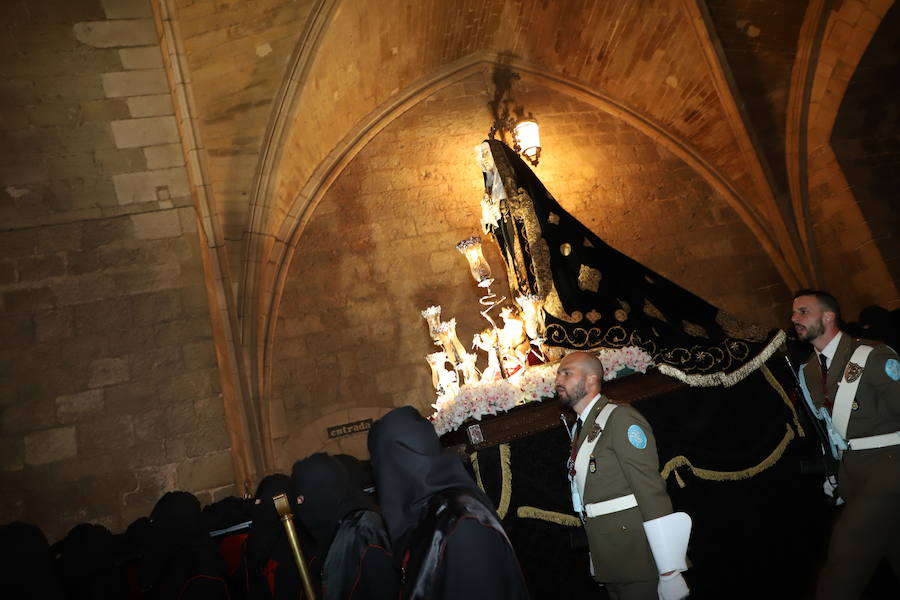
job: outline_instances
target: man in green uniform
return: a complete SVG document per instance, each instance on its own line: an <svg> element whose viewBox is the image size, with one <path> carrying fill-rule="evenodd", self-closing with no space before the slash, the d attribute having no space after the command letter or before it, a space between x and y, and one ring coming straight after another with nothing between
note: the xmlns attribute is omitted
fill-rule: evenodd
<svg viewBox="0 0 900 600"><path fill-rule="evenodd" d="M559 399L570 406L579 417L572 433L573 444L569 467L574 509L581 516L587 534L591 555L591 570L596 581L604 584L613 600L679 600L689 594L688 588L681 574L686 568L686 551L690 530L690 518L684 513L674 513L659 471L658 457L652 430L642 415L630 405L614 405L601 394L603 366L596 356L583 352L574 352L561 361L556 378L556 389Z"/></svg>
<svg viewBox="0 0 900 600"><path fill-rule="evenodd" d="M896 575L900 580L900 361L895 351L885 345L853 338L839 329L840 309L832 294L814 290L801 290L794 295L792 321L799 340L812 343L815 351L800 369L801 386L806 400L828 429L832 455L840 461L837 480L830 478L825 481L825 492L837 496L845 503L832 531L827 558L818 581L817 598L842 600L860 597L882 558L887 557Z"/></svg>

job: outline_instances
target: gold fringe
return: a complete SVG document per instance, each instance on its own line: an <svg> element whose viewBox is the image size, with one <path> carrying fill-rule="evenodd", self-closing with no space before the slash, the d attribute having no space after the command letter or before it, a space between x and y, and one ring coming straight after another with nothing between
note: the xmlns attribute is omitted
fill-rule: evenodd
<svg viewBox="0 0 900 600"><path fill-rule="evenodd" d="M793 416L793 423L800 437L805 437L805 433L799 421L795 407L781 385L767 367L764 365L760 368L769 383L779 394L784 402L790 410Z"/></svg>
<svg viewBox="0 0 900 600"><path fill-rule="evenodd" d="M677 469L673 469L673 472L675 476L676 481L680 488L684 488L686 485L685 483L678 472Z"/></svg>
<svg viewBox="0 0 900 600"><path fill-rule="evenodd" d="M509 444L500 444L499 446L501 473L501 496L497 513L501 521L505 516L508 511L511 498L511 487L512 483L511 466L511 454ZM477 452L471 452L470 459L474 471L476 483L481 491L486 493L481 474L478 459Z"/></svg>
<svg viewBox="0 0 900 600"><path fill-rule="evenodd" d="M500 519L504 518L508 511L511 498L511 487L512 483L511 466L511 454L509 444L500 444L499 447L502 481L501 492L501 496L497 512Z"/></svg>
<svg viewBox="0 0 900 600"><path fill-rule="evenodd" d="M702 375L690 375L670 365L660 364L657 368L662 373L677 379L693 387L712 387L720 385L728 387L739 382L763 365L784 342L786 338L785 332L781 329L766 347L752 360L746 363L738 369L730 373L720 372Z"/></svg>
<svg viewBox="0 0 900 600"><path fill-rule="evenodd" d="M582 525L581 521L578 517L553 511L544 510L529 506L520 506L516 513L519 518L525 518L541 520L565 526L574 527L579 527Z"/></svg>
<svg viewBox="0 0 900 600"><path fill-rule="evenodd" d="M666 479L673 470L681 466L688 467L697 477L708 480L723 481L734 481L749 478L774 465L782 456L787 446L794 437L794 433L790 425L786 425L786 433L782 440L769 456L760 463L748 469L737 471L714 471L695 467L687 458L682 455L677 456L667 462L661 472L662 479Z"/></svg>
<svg viewBox="0 0 900 600"><path fill-rule="evenodd" d="M476 482L481 491L486 493L483 482L481 477L479 464L478 461L477 452L472 452L470 456L470 461L472 465L475 476Z"/></svg>

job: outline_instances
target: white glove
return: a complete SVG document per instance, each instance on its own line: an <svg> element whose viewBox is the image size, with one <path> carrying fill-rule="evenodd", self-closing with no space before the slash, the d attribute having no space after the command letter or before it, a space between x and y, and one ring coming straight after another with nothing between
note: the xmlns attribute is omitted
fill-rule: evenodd
<svg viewBox="0 0 900 600"><path fill-rule="evenodd" d="M666 576L660 576L658 587L658 592L659 600L681 600L689 596L690 591L680 571Z"/></svg>
<svg viewBox="0 0 900 600"><path fill-rule="evenodd" d="M837 482L836 478L832 475L825 477L823 485L823 490L826 495L831 498L835 497L835 492L837 488ZM843 499L838 496L836 499L836 505L839 506L844 503Z"/></svg>

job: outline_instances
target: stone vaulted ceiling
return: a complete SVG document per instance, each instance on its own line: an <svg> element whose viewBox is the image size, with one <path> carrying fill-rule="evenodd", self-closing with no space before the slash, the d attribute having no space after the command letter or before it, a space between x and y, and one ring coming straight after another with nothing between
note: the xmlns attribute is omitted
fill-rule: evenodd
<svg viewBox="0 0 900 600"><path fill-rule="evenodd" d="M884 16L891 9L892 1L656 0L547 2L543 0L284 0L228 1L156 0L154 8L205 246L207 278L218 304L212 307L220 366L234 384L224 390L237 439L232 442L251 473L273 463L267 409L275 325L288 270L308 222L339 175L381 130L437 93L480 72L487 82L498 66L509 66L528 84L559 92L622 120L685 163L737 213L788 288L817 283L831 271L816 251L814 219L823 212L844 223L853 223L860 272L885 272L876 247L864 248L868 231L859 209L832 175L837 160L826 146L849 79ZM490 122L473 123L470 147L486 135ZM896 286L879 297L896 299Z"/></svg>

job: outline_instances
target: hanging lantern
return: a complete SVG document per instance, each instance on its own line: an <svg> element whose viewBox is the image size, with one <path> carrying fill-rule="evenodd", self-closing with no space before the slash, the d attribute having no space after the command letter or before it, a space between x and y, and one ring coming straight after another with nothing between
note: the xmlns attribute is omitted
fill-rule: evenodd
<svg viewBox="0 0 900 600"><path fill-rule="evenodd" d="M533 119L527 119L518 122L514 128L515 149L533 165L531 166L537 166L540 157L541 149L538 123Z"/></svg>

